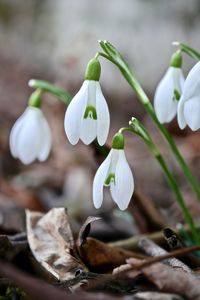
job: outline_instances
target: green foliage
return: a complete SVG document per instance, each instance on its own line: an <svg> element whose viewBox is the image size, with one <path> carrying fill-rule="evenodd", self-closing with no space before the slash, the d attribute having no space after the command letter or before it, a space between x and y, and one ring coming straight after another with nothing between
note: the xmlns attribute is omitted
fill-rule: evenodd
<svg viewBox="0 0 200 300"><path fill-rule="evenodd" d="M27 300L27 297L23 291L19 288L12 287L8 287L6 290L5 295L0 295L0 300L11 300L15 299L22 300ZM13 297L15 294L15 298Z"/></svg>

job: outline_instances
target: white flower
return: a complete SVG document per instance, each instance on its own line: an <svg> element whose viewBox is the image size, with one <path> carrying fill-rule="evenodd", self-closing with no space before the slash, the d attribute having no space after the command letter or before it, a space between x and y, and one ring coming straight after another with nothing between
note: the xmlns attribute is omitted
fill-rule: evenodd
<svg viewBox="0 0 200 300"><path fill-rule="evenodd" d="M200 62L198 62L191 70L186 78L181 98L178 104L178 122L180 129L184 129L187 125L194 131L200 128Z"/></svg>
<svg viewBox="0 0 200 300"><path fill-rule="evenodd" d="M80 90L75 96L70 103L68 107L65 115L64 126L66 134L71 144L76 145L80 138L87 146L89 144L97 137L98 142L101 146L105 143L108 135L110 123L110 119L108 107L105 99L102 93L100 85L98 81L90 80L85 80Z"/></svg>
<svg viewBox="0 0 200 300"><path fill-rule="evenodd" d="M111 149L111 150L104 162L100 166L94 178L93 187L93 200L95 208L99 208L102 204L103 200L103 186L110 186L111 195L113 199L121 210L125 210L127 208L132 196L134 189L134 182L132 173L126 159L125 154L123 149Z"/></svg>
<svg viewBox="0 0 200 300"><path fill-rule="evenodd" d="M26 109L22 115L15 123L11 131L10 136L10 149L13 157L18 158L25 164L29 164L36 160L42 161L46 160L49 154L51 147L51 134L49 126L41 110L35 107L30 106L26 108Z"/></svg>
<svg viewBox="0 0 200 300"><path fill-rule="evenodd" d="M181 95L184 83L184 77L181 68L170 66L164 76L160 82L156 90L154 100L154 106L157 117L161 124L162 123L167 123L171 121L175 116L177 111L178 99L176 99Z"/></svg>

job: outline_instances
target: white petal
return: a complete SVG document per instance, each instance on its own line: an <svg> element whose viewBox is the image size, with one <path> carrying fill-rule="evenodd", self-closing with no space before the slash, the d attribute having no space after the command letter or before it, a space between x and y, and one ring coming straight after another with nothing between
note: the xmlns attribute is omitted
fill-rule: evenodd
<svg viewBox="0 0 200 300"><path fill-rule="evenodd" d="M154 106L157 117L160 122L161 123L165 123L169 122L173 119L176 114L177 106L177 101L173 99L174 93L174 83L173 76L174 68L170 67L167 71L162 79L159 84L155 92L154 102Z"/></svg>
<svg viewBox="0 0 200 300"><path fill-rule="evenodd" d="M181 68L173 68L173 73L172 73L174 88L175 89L181 94L182 94L184 84L185 80L183 73Z"/></svg>
<svg viewBox="0 0 200 300"><path fill-rule="evenodd" d="M199 129L200 127L200 96L198 97L192 98L189 100L185 101L184 106L184 115L187 123L190 128L194 131Z"/></svg>
<svg viewBox="0 0 200 300"><path fill-rule="evenodd" d="M186 122L184 114L184 101L182 96L178 103L177 116L178 124L180 128L180 129L184 129L186 126L187 125Z"/></svg>
<svg viewBox="0 0 200 300"><path fill-rule="evenodd" d="M64 122L64 126L66 134L71 144L76 145L80 137L80 133L81 125L87 103L88 97L88 85L89 81L85 79L82 86L79 91L71 101L69 105L68 106L65 116Z"/></svg>
<svg viewBox="0 0 200 300"><path fill-rule="evenodd" d="M198 62L190 71L185 81L184 87L183 90L183 97L184 101L185 101L192 97L198 95L196 94L200 92L200 62Z"/></svg>
<svg viewBox="0 0 200 300"><path fill-rule="evenodd" d="M119 157L119 155L120 151L116 149L111 149L112 151L111 161L110 164L109 173L111 173L115 174L116 167Z"/></svg>
<svg viewBox="0 0 200 300"><path fill-rule="evenodd" d="M111 149L111 150L107 157L98 169L94 178L93 185L93 202L96 209L97 207L97 209L101 207L103 200L103 188L105 180L107 176L111 161L111 160L113 149Z"/></svg>
<svg viewBox="0 0 200 300"><path fill-rule="evenodd" d="M12 156L16 158L18 157L17 144L18 140L18 136L22 127L23 127L24 117L26 114L26 109L25 111L20 118L19 117L13 126L10 133L9 144L10 142L10 149Z"/></svg>
<svg viewBox="0 0 200 300"><path fill-rule="evenodd" d="M92 80L88 80L88 98L87 105L91 105L95 107L96 107L96 84L97 82Z"/></svg>
<svg viewBox="0 0 200 300"><path fill-rule="evenodd" d="M80 139L87 145L88 145L96 138L96 134L97 128L96 130L97 125L97 121L90 118L86 118L88 119L83 119L81 124L80 133Z"/></svg>
<svg viewBox="0 0 200 300"><path fill-rule="evenodd" d="M121 210L125 210L127 208L132 196L134 189L134 181L132 173L125 156L124 150L118 150L119 152L119 157L116 168L115 175L115 184L112 184L110 190L111 188L111 194L114 200L117 204L118 206Z"/></svg>
<svg viewBox="0 0 200 300"><path fill-rule="evenodd" d="M20 130L20 132L18 135L17 149L18 157L24 164L29 164L33 162L37 157L38 151L40 145L39 145L41 138L41 134L40 121L42 117L42 113L40 109L31 107L29 107L29 111L26 115L26 118L24 119L23 126Z"/></svg>
<svg viewBox="0 0 200 300"><path fill-rule="evenodd" d="M51 131L47 121L46 120L44 116L42 120L41 118L41 134L42 132L41 139L42 137L40 144L41 142L40 147L38 154L38 157L39 161L45 161L47 158L51 149L52 142Z"/></svg>
<svg viewBox="0 0 200 300"><path fill-rule="evenodd" d="M109 131L110 123L110 117L108 108L107 103L102 93L101 88L99 82L96 82L96 102L97 120L97 138L99 145L104 145L107 139Z"/></svg>

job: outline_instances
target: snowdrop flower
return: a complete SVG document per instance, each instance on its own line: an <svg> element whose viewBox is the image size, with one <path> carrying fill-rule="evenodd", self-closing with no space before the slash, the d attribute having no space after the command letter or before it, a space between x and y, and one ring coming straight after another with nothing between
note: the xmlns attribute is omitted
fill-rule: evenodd
<svg viewBox="0 0 200 300"><path fill-rule="evenodd" d="M171 121L175 117L177 110L178 101L181 95L184 83L184 77L181 69L182 63L182 57L179 49L177 52L172 55L170 66L162 79L158 85L155 94L154 100L154 104L155 112L160 123L167 123Z"/></svg>
<svg viewBox="0 0 200 300"><path fill-rule="evenodd" d="M101 67L99 61L95 58L88 63L85 75L85 80L80 90L75 96L70 103L68 107L65 115L64 126L66 134L71 144L76 145L80 139L87 145L94 141L96 137L99 144L102 145L105 143L108 135L110 123L110 117L108 107L105 99L102 93L101 88L99 82Z"/></svg>
<svg viewBox="0 0 200 300"><path fill-rule="evenodd" d="M13 157L18 158L26 165L31 163L35 160L43 161L47 159L51 148L51 134L49 126L40 108L40 100L38 90L30 97L29 105L19 119L15 123L11 130L10 137L10 147L11 153Z"/></svg>
<svg viewBox="0 0 200 300"><path fill-rule="evenodd" d="M180 128L183 129L188 125L193 131L198 130L200 127L200 62L198 62L191 70L186 78L181 98L178 104L178 123Z"/></svg>
<svg viewBox="0 0 200 300"><path fill-rule="evenodd" d="M127 162L124 151L124 138L121 133L117 133L113 139L112 148L110 152L105 160L98 169L94 178L93 185L93 198L94 206L98 209L102 205L103 199L103 186L110 187L111 196L121 210L125 210L127 208L132 196L134 189L134 181L132 173L130 168Z"/></svg>

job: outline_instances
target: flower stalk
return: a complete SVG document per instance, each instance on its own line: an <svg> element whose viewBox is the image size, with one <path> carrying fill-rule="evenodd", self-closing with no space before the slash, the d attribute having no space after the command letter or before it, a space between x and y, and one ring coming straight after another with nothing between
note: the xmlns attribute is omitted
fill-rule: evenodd
<svg viewBox="0 0 200 300"><path fill-rule="evenodd" d="M179 42L175 41L177 42L173 42L172 45L177 46L179 46L179 49L183 52L187 54L194 59L199 60L200 60L200 53L198 51L184 43Z"/></svg>
<svg viewBox="0 0 200 300"><path fill-rule="evenodd" d="M72 98L72 97L67 91L63 90L52 84L46 81L42 80L34 79L30 79L28 85L33 88L38 89L43 92L46 92L52 94L58 98L58 99L66 104L69 104Z"/></svg>
<svg viewBox="0 0 200 300"><path fill-rule="evenodd" d="M174 193L177 202L181 210L182 210L183 216L186 222L189 226L191 230L191 232L196 244L200 244L200 237L199 233L196 228L192 217L188 209L184 199L181 193L175 178L174 176L169 169L162 155L159 150L154 143L146 128L135 118L132 118L130 122L129 121L130 128L122 128L119 132L129 131L136 134L142 138L144 140L152 154L159 163L165 175L169 185Z"/></svg>
<svg viewBox="0 0 200 300"><path fill-rule="evenodd" d="M98 41L101 47L105 53L99 52L99 55L109 60L117 66L121 72L124 77L135 92L138 97L139 101L143 104L145 109L151 117L154 122L167 142L171 150L189 182L195 193L197 197L198 201L200 201L200 187L190 170L190 169L179 151L172 137L168 131L165 126L160 123L156 115L153 107L148 97L144 91L140 84L134 75L127 63L121 55L109 42L105 41Z"/></svg>

